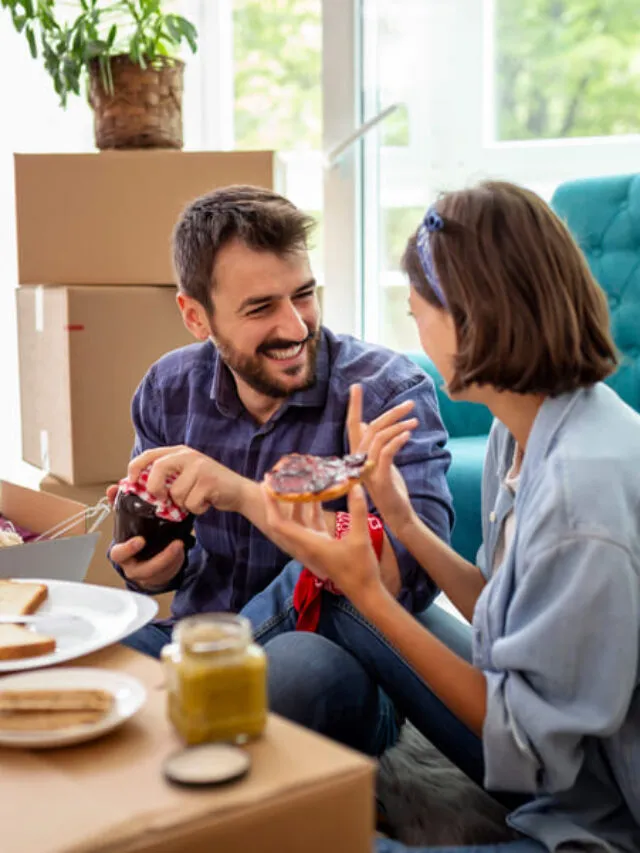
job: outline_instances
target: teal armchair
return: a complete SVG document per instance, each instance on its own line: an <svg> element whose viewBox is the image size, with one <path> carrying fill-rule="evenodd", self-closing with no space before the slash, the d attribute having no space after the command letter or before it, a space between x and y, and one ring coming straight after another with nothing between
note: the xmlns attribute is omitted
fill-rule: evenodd
<svg viewBox="0 0 640 853"><path fill-rule="evenodd" d="M640 174L587 179L568 182L557 187L551 202L552 207L567 224L584 253L594 276L604 290L608 300L613 338L619 351L620 365L616 373L606 381L628 405L640 412Z"/></svg>
<svg viewBox="0 0 640 853"><path fill-rule="evenodd" d="M620 367L607 383L633 408L640 412L640 175L583 179L565 183L557 187L550 204L567 224L584 253L595 277L607 295L613 335L621 357ZM488 434L493 418L485 407L474 404L451 401L442 390L442 378L424 353L409 353L410 357L434 378L444 425L449 432L452 463L448 476L456 517L452 538L453 547L468 560L474 560L481 541L481 475Z"/></svg>

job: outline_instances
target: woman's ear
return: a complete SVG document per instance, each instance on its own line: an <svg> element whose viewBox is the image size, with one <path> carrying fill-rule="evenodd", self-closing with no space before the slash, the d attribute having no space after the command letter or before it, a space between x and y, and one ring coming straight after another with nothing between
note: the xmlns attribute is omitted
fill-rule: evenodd
<svg viewBox="0 0 640 853"><path fill-rule="evenodd" d="M198 341L204 341L208 339L211 334L210 320L204 307L195 299L183 293L179 292L176 297L176 301L182 316L183 321L185 326Z"/></svg>

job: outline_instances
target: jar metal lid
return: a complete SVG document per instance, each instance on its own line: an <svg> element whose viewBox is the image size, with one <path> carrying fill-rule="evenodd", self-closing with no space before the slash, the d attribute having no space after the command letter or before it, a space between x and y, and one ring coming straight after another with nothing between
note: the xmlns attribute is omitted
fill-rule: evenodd
<svg viewBox="0 0 640 853"><path fill-rule="evenodd" d="M230 744L220 743L208 743L182 749L169 756L165 761L163 767L164 774L171 782L189 786L210 786L232 782L244 777L249 771L251 764L251 758L245 750Z"/></svg>

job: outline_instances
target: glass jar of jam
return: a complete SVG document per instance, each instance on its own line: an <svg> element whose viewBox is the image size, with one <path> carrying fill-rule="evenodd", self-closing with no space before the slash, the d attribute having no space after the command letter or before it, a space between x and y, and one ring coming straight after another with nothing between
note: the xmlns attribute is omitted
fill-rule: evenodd
<svg viewBox="0 0 640 853"><path fill-rule="evenodd" d="M262 648L253 642L251 626L246 618L233 614L197 614L180 620L174 628L171 643L162 649L162 659L166 674L169 718L180 735L188 745L217 741L242 743L263 733L267 718L266 656Z"/></svg>

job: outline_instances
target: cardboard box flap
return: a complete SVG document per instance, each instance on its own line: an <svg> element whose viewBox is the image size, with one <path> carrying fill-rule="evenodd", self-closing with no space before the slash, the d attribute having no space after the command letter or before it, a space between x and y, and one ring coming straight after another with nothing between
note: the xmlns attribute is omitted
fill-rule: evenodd
<svg viewBox="0 0 640 853"><path fill-rule="evenodd" d="M0 579L33 579L71 581L78 583L84 581L100 535L98 532L79 536L65 537L55 540L47 540L8 547L0 549Z"/></svg>
<svg viewBox="0 0 640 853"><path fill-rule="evenodd" d="M0 514L10 521L35 533L42 534L59 524L75 516L81 515L86 508L84 505L68 499L36 491L0 480ZM64 535L69 536L83 535L86 531L86 522L82 515Z"/></svg>
<svg viewBox="0 0 640 853"><path fill-rule="evenodd" d="M99 533L86 533L87 524L85 514L87 508L84 504L62 497L37 491L5 481L0 481L0 514L6 519L34 533L42 534L61 524L64 529L59 538L12 546L0 549L0 578L35 578L81 582L85 577L99 538Z"/></svg>
<svg viewBox="0 0 640 853"><path fill-rule="evenodd" d="M369 853L369 845L357 844L363 839L362 825L358 823L353 827L346 821L342 822L341 845L336 847L335 827L327 824L327 838L322 840L323 825L316 819L319 810L334 814L340 810L341 798L351 798L354 786L360 785L362 792L360 805L364 815L372 811L372 799L367 792L372 770L361 768L337 777L333 776L322 783L313 783L305 786L293 785L291 789L211 813L202 811L190 817L186 826L184 808L177 808L169 812L155 811L96 836L69 849L68 853L133 853L137 851L162 851L187 850L191 853L238 853L237 835L253 836L255 846L245 846L243 850L264 853L297 853L314 850L350 853Z"/></svg>

